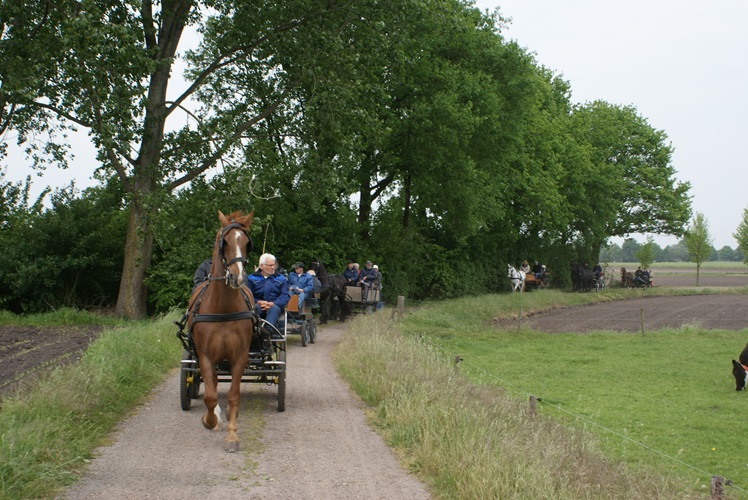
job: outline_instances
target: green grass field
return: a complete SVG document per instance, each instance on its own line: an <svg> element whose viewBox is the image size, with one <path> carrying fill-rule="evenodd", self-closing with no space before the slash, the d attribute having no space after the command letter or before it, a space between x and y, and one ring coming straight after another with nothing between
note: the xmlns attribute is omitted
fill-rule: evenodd
<svg viewBox="0 0 748 500"><path fill-rule="evenodd" d="M710 475L722 475L748 491L748 464L745 458L744 443L734 435L748 409L748 394L735 391L730 360L738 355L748 340L748 331L708 331L687 327L642 334L600 332L583 335L573 333L552 335L522 330L501 331L490 325L490 318L506 316L506 310L516 309L520 300L525 312L552 307L551 302L575 302L586 295L556 293L492 296L438 303L423 307L409 315L402 325L403 332L427 337L450 357L458 355L463 358L462 369L476 382L503 387L521 401L531 394L542 399L537 408L544 415L588 430L599 437L602 449L612 458L622 458L629 466L648 465L664 472L675 469L691 477L695 484L709 484ZM507 300L513 304L500 304Z"/></svg>

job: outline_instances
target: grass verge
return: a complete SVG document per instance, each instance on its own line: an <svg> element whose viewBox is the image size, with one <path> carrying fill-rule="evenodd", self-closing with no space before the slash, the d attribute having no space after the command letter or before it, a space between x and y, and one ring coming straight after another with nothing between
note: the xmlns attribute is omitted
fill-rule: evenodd
<svg viewBox="0 0 748 500"><path fill-rule="evenodd" d="M90 458L93 450L104 442L116 423L144 398L155 384L162 380L179 357L181 346L174 339L174 314L152 321L125 323L112 319L112 324L120 323L120 327L103 332L99 338L91 344L79 363L53 370L29 391L4 398L0 416L0 498L39 498L51 496L58 488L72 482ZM25 318L26 324L80 324L86 316L73 317L76 313L61 311L59 316L50 318Z"/></svg>
<svg viewBox="0 0 748 500"><path fill-rule="evenodd" d="M709 496L709 477L682 465L679 461L728 476L745 463L732 430L745 406L735 396L728 367L735 340L746 332L709 332L687 327L642 337L630 334L548 335L525 331L502 332L491 326L491 319L513 317L521 306L528 313L551 308L641 295L634 291L623 290L602 294L564 294L560 292L477 297L425 305L394 324L385 313L355 321L334 355L340 371L372 409L372 421L409 467L442 498L701 498ZM529 417L526 391L543 397L537 418ZM460 374L451 367L455 353L465 357ZM660 447L674 462L656 453ZM683 449L683 435L691 435ZM661 295L676 294L662 289Z"/></svg>

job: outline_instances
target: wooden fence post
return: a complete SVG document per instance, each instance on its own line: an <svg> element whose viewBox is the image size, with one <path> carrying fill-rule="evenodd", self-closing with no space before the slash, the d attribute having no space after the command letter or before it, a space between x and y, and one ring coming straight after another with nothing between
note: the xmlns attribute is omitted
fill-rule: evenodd
<svg viewBox="0 0 748 500"><path fill-rule="evenodd" d="M724 498L724 490L723 486L724 482L724 478L720 476L712 476L711 481L711 498L716 500L720 500Z"/></svg>
<svg viewBox="0 0 748 500"><path fill-rule="evenodd" d="M397 304L395 308L393 310L391 319L394 320L397 314L401 314L404 313L404 300L405 300L404 296L398 296L397 299Z"/></svg>
<svg viewBox="0 0 748 500"><path fill-rule="evenodd" d="M521 330L522 316L522 306L520 306L518 318L518 324L517 329L518 331Z"/></svg>
<svg viewBox="0 0 748 500"><path fill-rule="evenodd" d="M537 399L534 395L530 395L529 400L530 414L531 418L536 416L536 405Z"/></svg>

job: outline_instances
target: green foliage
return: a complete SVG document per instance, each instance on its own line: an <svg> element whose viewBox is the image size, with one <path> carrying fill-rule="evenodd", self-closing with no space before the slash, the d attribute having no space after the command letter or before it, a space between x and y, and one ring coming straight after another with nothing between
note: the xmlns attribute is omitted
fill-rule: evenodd
<svg viewBox="0 0 748 500"><path fill-rule="evenodd" d="M696 263L697 269L697 285L699 280L699 271L703 262L709 259L713 252L712 244L712 239L709 233L708 222L702 213L696 213L691 224L684 237L684 242L688 250L690 260Z"/></svg>
<svg viewBox="0 0 748 500"><path fill-rule="evenodd" d="M733 236L737 242L739 247L743 254L743 262L748 264L748 207L743 212L743 216L741 221L738 226Z"/></svg>
<svg viewBox="0 0 748 500"><path fill-rule="evenodd" d="M23 211L19 208L17 214L8 220L0 235L0 285L5 291L0 298L0 306L16 312L41 312L63 306L100 308L112 305L116 299L123 257L122 246L125 238L126 222L122 207L121 193L114 187L90 188L78 197L73 184L52 194L50 209L41 209L38 204Z"/></svg>
<svg viewBox="0 0 748 500"><path fill-rule="evenodd" d="M108 179L123 201L114 220L118 230L128 215L131 228L109 256L125 263L120 273L103 260L104 282L83 285L81 271L104 257L88 255L71 243L60 246L71 258L54 255L37 264L46 279L33 303L13 302L12 308L33 310L73 303L109 305L116 287L106 280L123 277L115 311L134 318L184 303L193 271L210 251L216 210L256 210L255 248L277 254L282 264L317 257L332 270L341 270L347 258L378 260L385 279L385 296L448 297L504 288L504 265L526 257L540 260L557 273L553 284L565 285L570 260L593 261L608 237L636 232L680 234L690 214L689 185L675 182L666 135L650 126L633 108L601 102L572 106L570 84L537 63L528 51L501 36L501 18L452 0L378 2L291 2L181 2L162 4L160 14L149 19L150 1L135 8L117 0L80 12L76 3L62 3L49 18L40 6L7 6L10 22L0 50L0 97L4 123L17 132L37 168L48 162L64 166L67 162L65 130L74 124L89 131L98 152L97 175ZM192 25L203 36L198 46L186 55L188 90L175 104L165 94L184 27ZM26 270L11 276L0 271L0 287L8 287L12 297L29 290L35 278ZM72 230L96 238L96 229L73 226ZM62 209L53 206L51 219L63 218ZM46 136L38 142L27 141L36 132ZM24 236L20 231L8 239L16 243ZM181 113L192 103L187 121Z"/></svg>
<svg viewBox="0 0 748 500"><path fill-rule="evenodd" d="M642 245L636 253L636 259L640 264L642 268L647 269L649 268L654 260L655 246L653 239L649 237L644 245Z"/></svg>

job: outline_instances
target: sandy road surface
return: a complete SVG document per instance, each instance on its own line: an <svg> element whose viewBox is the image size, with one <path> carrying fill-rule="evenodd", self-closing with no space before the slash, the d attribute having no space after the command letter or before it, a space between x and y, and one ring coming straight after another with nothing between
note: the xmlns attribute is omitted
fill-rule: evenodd
<svg viewBox="0 0 748 500"><path fill-rule="evenodd" d="M243 384L243 398L257 398L264 423L261 433L263 452L247 452L249 445L245 439L243 451L231 455L222 450L225 432L218 433L205 430L199 420L204 408L201 400L195 400L189 413L180 410L178 393L179 375L176 371L167 381L155 389L148 401L120 426L111 445L99 449L84 478L64 491L58 498L83 499L170 499L175 498L232 499L282 498L287 499L426 499L431 497L425 487L410 476L400 467L392 452L366 424L362 405L335 372L330 357L331 349L344 333L344 326L334 325L319 330L317 343L304 348L294 339L289 345L286 412L277 413L276 389L256 384ZM249 427L251 411L239 415L239 427ZM219 384L219 402L225 409L225 394L229 384Z"/></svg>

